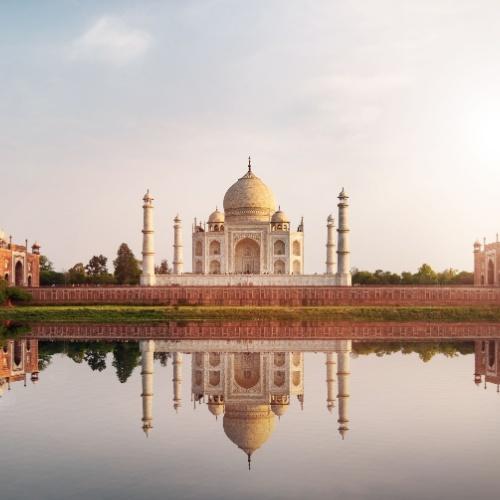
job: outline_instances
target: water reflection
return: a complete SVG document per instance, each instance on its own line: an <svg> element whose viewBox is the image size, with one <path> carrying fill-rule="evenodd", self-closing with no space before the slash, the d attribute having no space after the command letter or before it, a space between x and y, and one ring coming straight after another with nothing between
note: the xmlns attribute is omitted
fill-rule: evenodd
<svg viewBox="0 0 500 500"><path fill-rule="evenodd" d="M23 382L25 387L27 383L28 375L33 383L38 382L39 374L38 341L26 340L5 340L0 347L0 397L4 394L5 390L11 390L11 385L17 382Z"/></svg>
<svg viewBox="0 0 500 500"><path fill-rule="evenodd" d="M350 359L361 355L374 354L382 356L398 352L408 353L417 352L423 361L427 361L438 352L447 356L475 353L474 382L478 385L484 382L484 387L493 384L499 391L500 377L500 340L492 339L463 342L459 341L435 342L401 342L334 340L158 340L142 340L138 342L40 342L33 339L4 340L0 350L0 397L17 382L38 381L39 371L49 365L52 354L60 351L77 363L87 363L92 370L101 371L106 368L106 359L111 353L119 382L126 382L136 366L140 365L142 386L142 429L147 436L153 429L155 360L165 367L171 360L172 380L172 405L177 412L182 406L183 364L186 358L190 363L190 391L193 408L205 407L209 413L222 421L222 426L227 438L247 455L249 465L253 454L269 440L275 430L276 420L284 417L292 404L303 408L305 399L304 382L304 352L320 352L324 354L325 371L324 388L326 409L337 417L339 435L344 439L349 429L349 380L351 376Z"/></svg>
<svg viewBox="0 0 500 500"><path fill-rule="evenodd" d="M191 351L191 397L194 407L203 403L214 417L222 416L222 424L226 436L247 455L250 467L251 455L270 438L275 428L275 419L283 417L294 400L303 407L304 401L304 356L302 351L283 351L280 342L264 341L253 343L251 353L246 345L236 341L225 343L227 350L223 352L207 350L205 343L157 341L140 341L141 354L142 400L143 413L141 425L147 436L153 427L153 408L154 358L155 352L167 352L172 354L173 375L173 406L177 411L182 405L181 395L183 352ZM331 413L337 400L339 431L343 439L348 429L348 409L351 341L325 341L321 347L325 354L327 407ZM308 350L315 345L305 340L304 347Z"/></svg>

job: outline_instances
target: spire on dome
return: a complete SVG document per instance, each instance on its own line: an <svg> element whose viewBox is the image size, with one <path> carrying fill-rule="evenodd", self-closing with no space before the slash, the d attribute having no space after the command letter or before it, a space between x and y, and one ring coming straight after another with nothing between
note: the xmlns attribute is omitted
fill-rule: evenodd
<svg viewBox="0 0 500 500"><path fill-rule="evenodd" d="M249 155L248 160L248 173L251 173L252 170L250 169L252 168L251 163L251 158Z"/></svg>

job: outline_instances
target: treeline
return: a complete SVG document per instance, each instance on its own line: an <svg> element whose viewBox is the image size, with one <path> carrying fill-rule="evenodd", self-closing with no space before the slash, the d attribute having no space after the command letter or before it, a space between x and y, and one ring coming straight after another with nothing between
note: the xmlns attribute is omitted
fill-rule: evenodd
<svg viewBox="0 0 500 500"><path fill-rule="evenodd" d="M141 361L141 354L138 342L81 342L42 341L39 345L39 367L41 371L50 365L52 356L56 354L63 354L78 364L87 364L91 370L100 372L108 368L111 354L111 365L115 370L118 379L122 384L127 381ZM455 357L461 355L469 355L474 353L474 341L468 341L420 342L416 341L410 342L399 341L391 342L379 341L375 342L353 342L352 351L354 356L374 354L379 357L397 353L408 354L416 353L423 362L428 362L438 354L448 357ZM166 366L170 353L155 353L155 357L162 366Z"/></svg>
<svg viewBox="0 0 500 500"><path fill-rule="evenodd" d="M365 355L374 354L379 357L390 355L400 352L403 354L411 354L416 353L423 362L429 362L436 354L441 354L447 357L455 357L461 355L474 354L474 341L446 341L442 342L424 341L415 341L411 342L399 341L389 342L385 341L371 342L366 342L353 342L351 351L357 355Z"/></svg>
<svg viewBox="0 0 500 500"><path fill-rule="evenodd" d="M46 256L41 256L40 263L40 283L42 286L63 285L83 285L87 284L96 285L108 285L112 284L129 285L134 285L139 283L141 271L141 262L137 260L133 252L126 243L122 243L118 249L116 258L112 262L113 268L111 272L108 268L108 258L103 255L96 255L91 258L87 264L81 262L77 263L65 272L56 272L52 263ZM154 270L158 273L162 274L170 272L167 261L165 260Z"/></svg>
<svg viewBox="0 0 500 500"><path fill-rule="evenodd" d="M53 355L58 354L63 354L76 363L81 364L87 364L92 371L102 371L108 368L109 364L108 356L112 355L111 365L115 370L116 375L119 382L124 383L129 379L135 368L141 363L141 354L138 342L78 342L44 341L39 343L39 369L42 371L49 366ZM155 353L154 358L160 361L161 366L166 366L171 353L165 353Z"/></svg>
<svg viewBox="0 0 500 500"><path fill-rule="evenodd" d="M378 270L373 272L354 269L352 275L352 283L359 285L472 285L474 282L474 276L472 272L460 271L451 268L440 272L435 272L429 264L423 264L416 273L406 272L399 274L388 271Z"/></svg>

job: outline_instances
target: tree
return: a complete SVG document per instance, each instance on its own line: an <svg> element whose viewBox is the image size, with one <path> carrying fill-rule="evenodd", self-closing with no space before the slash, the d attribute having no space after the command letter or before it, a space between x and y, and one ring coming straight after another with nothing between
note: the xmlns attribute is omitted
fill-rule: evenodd
<svg viewBox="0 0 500 500"><path fill-rule="evenodd" d="M155 274L167 274L171 272L171 270L168 265L168 261L166 260L162 260L160 266L155 266Z"/></svg>
<svg viewBox="0 0 500 500"><path fill-rule="evenodd" d="M61 285L65 283L65 277L63 273L55 271L52 263L47 256L41 255L40 258L40 282L41 286Z"/></svg>
<svg viewBox="0 0 500 500"><path fill-rule="evenodd" d="M114 267L114 273L117 283L122 284L135 284L139 283L140 271L138 263L133 253L126 243L122 243L119 248L117 254L117 258L113 261Z"/></svg>
<svg viewBox="0 0 500 500"><path fill-rule="evenodd" d="M53 267L53 263L44 255L41 255L39 260L40 270L42 272L50 272L54 271Z"/></svg>
<svg viewBox="0 0 500 500"><path fill-rule="evenodd" d="M78 263L68 270L68 280L70 284L80 284L84 283L86 279L85 270L83 263Z"/></svg>
<svg viewBox="0 0 500 500"><path fill-rule="evenodd" d="M107 262L107 258L101 254L101 255L92 257L89 262L85 267L85 270L88 276L96 277L108 274L108 271L106 266Z"/></svg>
<svg viewBox="0 0 500 500"><path fill-rule="evenodd" d="M138 364L138 361L140 357L140 352L138 342L120 342L115 344L113 351L113 360L112 365L116 368L116 372L118 379L121 383L125 383L131 375L133 371Z"/></svg>
<svg viewBox="0 0 500 500"><path fill-rule="evenodd" d="M107 265L107 258L101 254L97 256L93 256L85 267L85 269L87 276L87 280L95 284L101 284L112 283L114 280L113 276L108 272Z"/></svg>
<svg viewBox="0 0 500 500"><path fill-rule="evenodd" d="M418 270L416 274L414 275L414 279L415 283L420 284L437 284L437 276L436 272L432 269L430 265L424 263Z"/></svg>

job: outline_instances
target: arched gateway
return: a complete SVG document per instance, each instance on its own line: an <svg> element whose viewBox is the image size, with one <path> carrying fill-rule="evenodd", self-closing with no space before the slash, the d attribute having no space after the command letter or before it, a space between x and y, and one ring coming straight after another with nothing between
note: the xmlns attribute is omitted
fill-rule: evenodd
<svg viewBox="0 0 500 500"><path fill-rule="evenodd" d="M239 274L260 274L260 246L256 241L249 238L244 238L235 245L235 272Z"/></svg>
<svg viewBox="0 0 500 500"><path fill-rule="evenodd" d="M22 286L24 282L24 277L23 266L22 262L18 261L15 266L15 285L18 286Z"/></svg>

